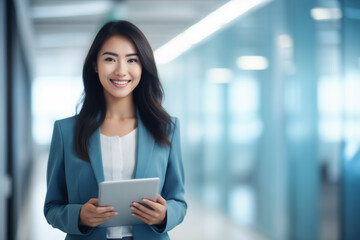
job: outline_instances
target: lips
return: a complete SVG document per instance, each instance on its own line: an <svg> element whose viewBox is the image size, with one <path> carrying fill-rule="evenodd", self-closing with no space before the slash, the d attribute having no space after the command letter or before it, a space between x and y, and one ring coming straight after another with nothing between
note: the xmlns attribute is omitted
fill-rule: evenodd
<svg viewBox="0 0 360 240"><path fill-rule="evenodd" d="M116 84L123 85L124 85L129 82L131 81L129 80L118 80L110 79L110 81Z"/></svg>
<svg viewBox="0 0 360 240"><path fill-rule="evenodd" d="M123 87L127 86L127 84L132 80L120 80L110 79L110 80L113 84L114 86L119 87Z"/></svg>

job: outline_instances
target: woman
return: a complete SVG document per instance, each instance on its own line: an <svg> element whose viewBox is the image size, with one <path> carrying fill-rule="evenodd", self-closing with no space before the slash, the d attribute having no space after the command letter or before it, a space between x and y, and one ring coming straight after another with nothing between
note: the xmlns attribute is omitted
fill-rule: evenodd
<svg viewBox="0 0 360 240"><path fill-rule="evenodd" d="M47 191L44 209L45 216L49 224L67 233L66 239L129 239L142 240L169 239L167 232L183 221L187 207L184 197L184 174L180 150L180 141L178 120L169 116L161 106L162 96L162 89L158 76L152 50L143 33L134 25L126 21L115 21L105 24L99 31L90 49L84 64L83 72L84 92L83 104L78 115L55 122L49 157L47 173ZM134 216L142 220L144 224L106 228L98 227L103 222L120 213L115 212L111 206L104 207L98 206L98 184L105 180L112 180L159 177L160 181L159 193L156 202L145 199L143 201L152 208L150 209L138 203L133 203L130 207Z"/></svg>

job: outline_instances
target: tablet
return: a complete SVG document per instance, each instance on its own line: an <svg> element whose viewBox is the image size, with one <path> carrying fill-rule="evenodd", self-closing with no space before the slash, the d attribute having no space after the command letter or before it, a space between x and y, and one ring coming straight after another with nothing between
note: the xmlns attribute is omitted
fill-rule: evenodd
<svg viewBox="0 0 360 240"><path fill-rule="evenodd" d="M104 181L99 184L99 206L113 206L114 210L118 212L118 215L108 220L100 225L100 227L104 227L125 226L144 223L143 221L131 215L132 211L130 207L133 201L141 203L143 198L152 199L150 200L156 201L159 187L159 178L143 178L141 179L122 180L116 181Z"/></svg>

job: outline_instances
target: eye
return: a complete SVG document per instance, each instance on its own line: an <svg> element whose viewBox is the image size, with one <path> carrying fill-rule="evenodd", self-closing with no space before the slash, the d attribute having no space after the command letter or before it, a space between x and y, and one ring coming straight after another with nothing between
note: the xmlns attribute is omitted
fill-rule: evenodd
<svg viewBox="0 0 360 240"><path fill-rule="evenodd" d="M133 63L139 62L138 61L138 59L129 59L128 62Z"/></svg>
<svg viewBox="0 0 360 240"><path fill-rule="evenodd" d="M109 57L104 60L110 62L115 62L115 59L110 57Z"/></svg>

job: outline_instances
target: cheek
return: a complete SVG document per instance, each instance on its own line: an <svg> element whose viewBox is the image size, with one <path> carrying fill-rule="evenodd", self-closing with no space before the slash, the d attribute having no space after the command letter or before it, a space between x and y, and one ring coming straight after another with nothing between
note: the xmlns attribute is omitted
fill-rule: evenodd
<svg viewBox="0 0 360 240"><path fill-rule="evenodd" d="M107 75L113 71L115 66L111 64L101 63L99 63L98 66L98 72L99 76L102 75L102 76Z"/></svg>
<svg viewBox="0 0 360 240"><path fill-rule="evenodd" d="M99 78L102 83L107 81L107 80L109 73L110 70L112 70L108 68L110 67L101 67L100 69L99 67L98 76Z"/></svg>
<svg viewBox="0 0 360 240"><path fill-rule="evenodd" d="M107 78L106 75L99 72L98 75L100 82L103 83L105 82Z"/></svg>
<svg viewBox="0 0 360 240"><path fill-rule="evenodd" d="M136 69L135 74L137 79L140 80L140 79L142 75L142 68L140 67Z"/></svg>
<svg viewBox="0 0 360 240"><path fill-rule="evenodd" d="M103 88L106 87L106 78L105 78L99 74L98 75L100 83Z"/></svg>

